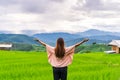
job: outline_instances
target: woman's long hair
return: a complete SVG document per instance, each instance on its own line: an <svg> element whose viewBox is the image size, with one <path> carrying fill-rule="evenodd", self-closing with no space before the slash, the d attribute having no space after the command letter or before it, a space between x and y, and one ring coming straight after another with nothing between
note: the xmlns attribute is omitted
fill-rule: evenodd
<svg viewBox="0 0 120 80"><path fill-rule="evenodd" d="M64 42L63 38L58 38L56 43L55 52L55 56L58 58L63 58L65 54Z"/></svg>

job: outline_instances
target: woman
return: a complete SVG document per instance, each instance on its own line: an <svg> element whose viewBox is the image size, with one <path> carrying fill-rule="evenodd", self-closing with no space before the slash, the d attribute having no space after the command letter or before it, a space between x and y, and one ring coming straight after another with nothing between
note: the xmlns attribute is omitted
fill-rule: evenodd
<svg viewBox="0 0 120 80"><path fill-rule="evenodd" d="M84 40L74 45L69 47L65 47L63 38L58 38L56 43L56 47L53 47L45 43L40 40L36 39L35 40L40 43L47 48L46 49L46 50L48 54L48 60L50 64L51 64L53 68L53 72L54 80L67 80L67 66L72 63L74 51L76 49L74 48L82 44L83 43L88 41L88 39L84 39Z"/></svg>

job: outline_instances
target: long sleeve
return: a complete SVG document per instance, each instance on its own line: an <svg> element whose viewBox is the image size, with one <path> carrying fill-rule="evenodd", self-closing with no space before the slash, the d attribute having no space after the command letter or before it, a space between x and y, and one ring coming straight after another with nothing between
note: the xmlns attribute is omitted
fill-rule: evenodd
<svg viewBox="0 0 120 80"><path fill-rule="evenodd" d="M53 53L54 55L55 50L54 52L54 47L50 46L51 45L46 45L46 50L48 55L48 59Z"/></svg>
<svg viewBox="0 0 120 80"><path fill-rule="evenodd" d="M66 47L66 55L74 54L75 49L75 45L68 47Z"/></svg>

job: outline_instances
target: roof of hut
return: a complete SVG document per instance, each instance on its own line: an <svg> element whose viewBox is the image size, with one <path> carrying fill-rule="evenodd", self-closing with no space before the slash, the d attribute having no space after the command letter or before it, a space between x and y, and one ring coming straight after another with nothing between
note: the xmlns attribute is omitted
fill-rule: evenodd
<svg viewBox="0 0 120 80"><path fill-rule="evenodd" d="M9 47L7 48L12 47L12 44L0 43L0 47Z"/></svg>
<svg viewBox="0 0 120 80"><path fill-rule="evenodd" d="M111 45L112 45L120 47L120 40L113 40L108 44Z"/></svg>

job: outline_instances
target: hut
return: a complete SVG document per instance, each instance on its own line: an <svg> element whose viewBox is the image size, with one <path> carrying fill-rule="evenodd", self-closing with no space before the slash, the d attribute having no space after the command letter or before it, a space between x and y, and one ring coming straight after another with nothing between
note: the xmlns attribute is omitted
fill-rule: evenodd
<svg viewBox="0 0 120 80"><path fill-rule="evenodd" d="M116 53L120 53L120 40L113 40L107 45L112 46L112 51L115 51Z"/></svg>
<svg viewBox="0 0 120 80"><path fill-rule="evenodd" d="M12 48L12 44L10 43L0 43L0 50L10 50Z"/></svg>

